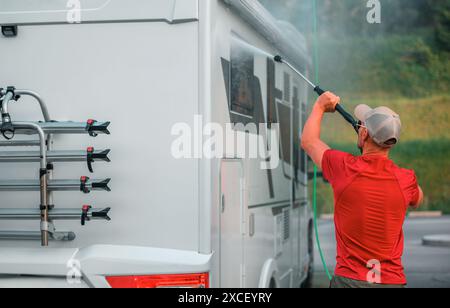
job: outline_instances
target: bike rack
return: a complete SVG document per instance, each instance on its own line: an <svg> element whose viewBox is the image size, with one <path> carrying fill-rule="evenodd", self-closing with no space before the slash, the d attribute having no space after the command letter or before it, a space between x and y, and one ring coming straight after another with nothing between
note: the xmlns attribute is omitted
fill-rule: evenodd
<svg viewBox="0 0 450 308"><path fill-rule="evenodd" d="M39 122L33 123L40 126L44 133L49 134L88 134L93 137L95 137L100 134L105 134L109 135L108 127L110 124L110 122L98 122L94 120L89 120L83 123L81 122ZM28 127L20 126L14 126L15 132L20 134L27 135L31 135L36 134L36 131Z"/></svg>
<svg viewBox="0 0 450 308"><path fill-rule="evenodd" d="M90 206L84 206L80 209L53 209L49 214L49 218L52 220L80 220L83 224L83 221L98 220L105 220L109 221L110 219L108 215L111 209L110 208L102 209L94 209ZM0 209L0 220L40 220L40 213L39 209Z"/></svg>
<svg viewBox="0 0 450 308"><path fill-rule="evenodd" d="M57 180L53 178L54 163L86 162L89 172L93 173L93 163L98 161L110 162L109 156L110 150L96 150L91 146L85 151L52 151L53 136L57 134L84 134L92 137L96 137L101 134L110 135L108 128L111 122L99 122L91 119L84 122L59 122L51 120L46 104L38 93L28 90L17 90L13 87L7 87L6 89L0 88L0 109L2 121L0 123L0 132L7 141L0 141L0 148L11 147L39 147L39 151L8 151L0 152L0 163L21 163L40 162L39 180L0 180L0 191L40 191L40 206L36 209L0 209L0 220L41 220L40 232L28 231L0 231L0 240L41 240L42 246L49 246L49 240L60 241L73 241L77 236L72 232L57 232L54 225L53 220L79 220L83 226L88 222L94 220L110 221L109 213L111 208L95 209L90 206L86 205L79 209L55 209L53 198L53 191L79 191L86 194L95 191L110 191L109 185L110 179L94 179L84 176L77 180ZM44 120L43 122L13 122L9 113L9 104L17 102L22 96L29 96L35 99L39 104ZM16 135L23 135L38 136L40 140L13 140Z"/></svg>
<svg viewBox="0 0 450 308"><path fill-rule="evenodd" d="M106 191L108 192L112 190L108 186L110 179L99 180L91 179L87 177L83 177L79 180L47 180L47 190L52 192L59 191L59 192L64 191L68 192L71 191L80 191L85 193L89 193L92 191ZM40 182L36 180L0 180L0 191L6 192L7 191L15 192L32 191L40 191Z"/></svg>
<svg viewBox="0 0 450 308"><path fill-rule="evenodd" d="M51 151L47 152L47 162L51 163L68 162L86 162L87 165L90 172L93 173L93 169L92 164L97 161L110 162L109 156L110 150L95 150L92 146L85 151ZM40 162L40 153L36 151L9 151L5 152L0 152L0 163L21 163ZM2 146L0 143L0 147Z"/></svg>

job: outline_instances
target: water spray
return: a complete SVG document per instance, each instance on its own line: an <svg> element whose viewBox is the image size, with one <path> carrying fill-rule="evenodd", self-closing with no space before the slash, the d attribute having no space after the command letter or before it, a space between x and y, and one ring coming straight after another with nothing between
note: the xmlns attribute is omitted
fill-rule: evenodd
<svg viewBox="0 0 450 308"><path fill-rule="evenodd" d="M321 246L318 232L317 213L317 177L317 167L314 167L313 204L314 226L318 248L322 262L324 268L328 278L331 282L332 277L328 269ZM291 64L283 59L280 55L274 56L274 61L283 64L287 66L300 76L319 96L323 95L326 91L322 89L311 81ZM359 129L358 124L354 117L345 110L339 103L336 107L336 111L340 113L347 122L350 123L358 134ZM317 72L317 66L316 69Z"/></svg>
<svg viewBox="0 0 450 308"><path fill-rule="evenodd" d="M284 60L281 56L278 55L274 57L275 61L286 65L299 75L305 82L313 88L316 93L320 96L326 92L326 91L322 89L318 86L316 85L305 76L292 65L288 62ZM336 107L336 111L340 113L346 121L352 125L356 132L358 132L359 127L357 121L354 119L352 115L347 112L342 106L343 105L338 104Z"/></svg>

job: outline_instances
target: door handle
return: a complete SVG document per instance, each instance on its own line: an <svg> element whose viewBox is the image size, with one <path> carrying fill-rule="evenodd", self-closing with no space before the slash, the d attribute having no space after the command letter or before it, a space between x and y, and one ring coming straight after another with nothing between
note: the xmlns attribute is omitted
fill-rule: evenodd
<svg viewBox="0 0 450 308"><path fill-rule="evenodd" d="M249 236L252 237L255 235L255 214L252 213L249 218Z"/></svg>

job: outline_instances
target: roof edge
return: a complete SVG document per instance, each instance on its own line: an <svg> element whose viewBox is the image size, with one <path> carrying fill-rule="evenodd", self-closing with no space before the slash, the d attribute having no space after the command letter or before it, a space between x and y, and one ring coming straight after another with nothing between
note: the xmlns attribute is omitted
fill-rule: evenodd
<svg viewBox="0 0 450 308"><path fill-rule="evenodd" d="M257 0L222 0L225 4L231 8L246 22L274 46L280 52L282 57L286 59L299 69L304 69L311 66L311 60L308 54L306 41L303 35L291 24L289 22L276 20L270 12Z"/></svg>

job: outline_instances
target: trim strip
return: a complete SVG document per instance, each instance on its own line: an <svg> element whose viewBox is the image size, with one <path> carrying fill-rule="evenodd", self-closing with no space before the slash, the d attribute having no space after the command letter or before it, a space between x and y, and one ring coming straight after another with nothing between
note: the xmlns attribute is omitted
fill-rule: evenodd
<svg viewBox="0 0 450 308"><path fill-rule="evenodd" d="M258 208L263 207L275 206L279 206L287 204L291 205L291 200L285 200L283 201L273 202L269 203L253 205L248 207L250 209Z"/></svg>

